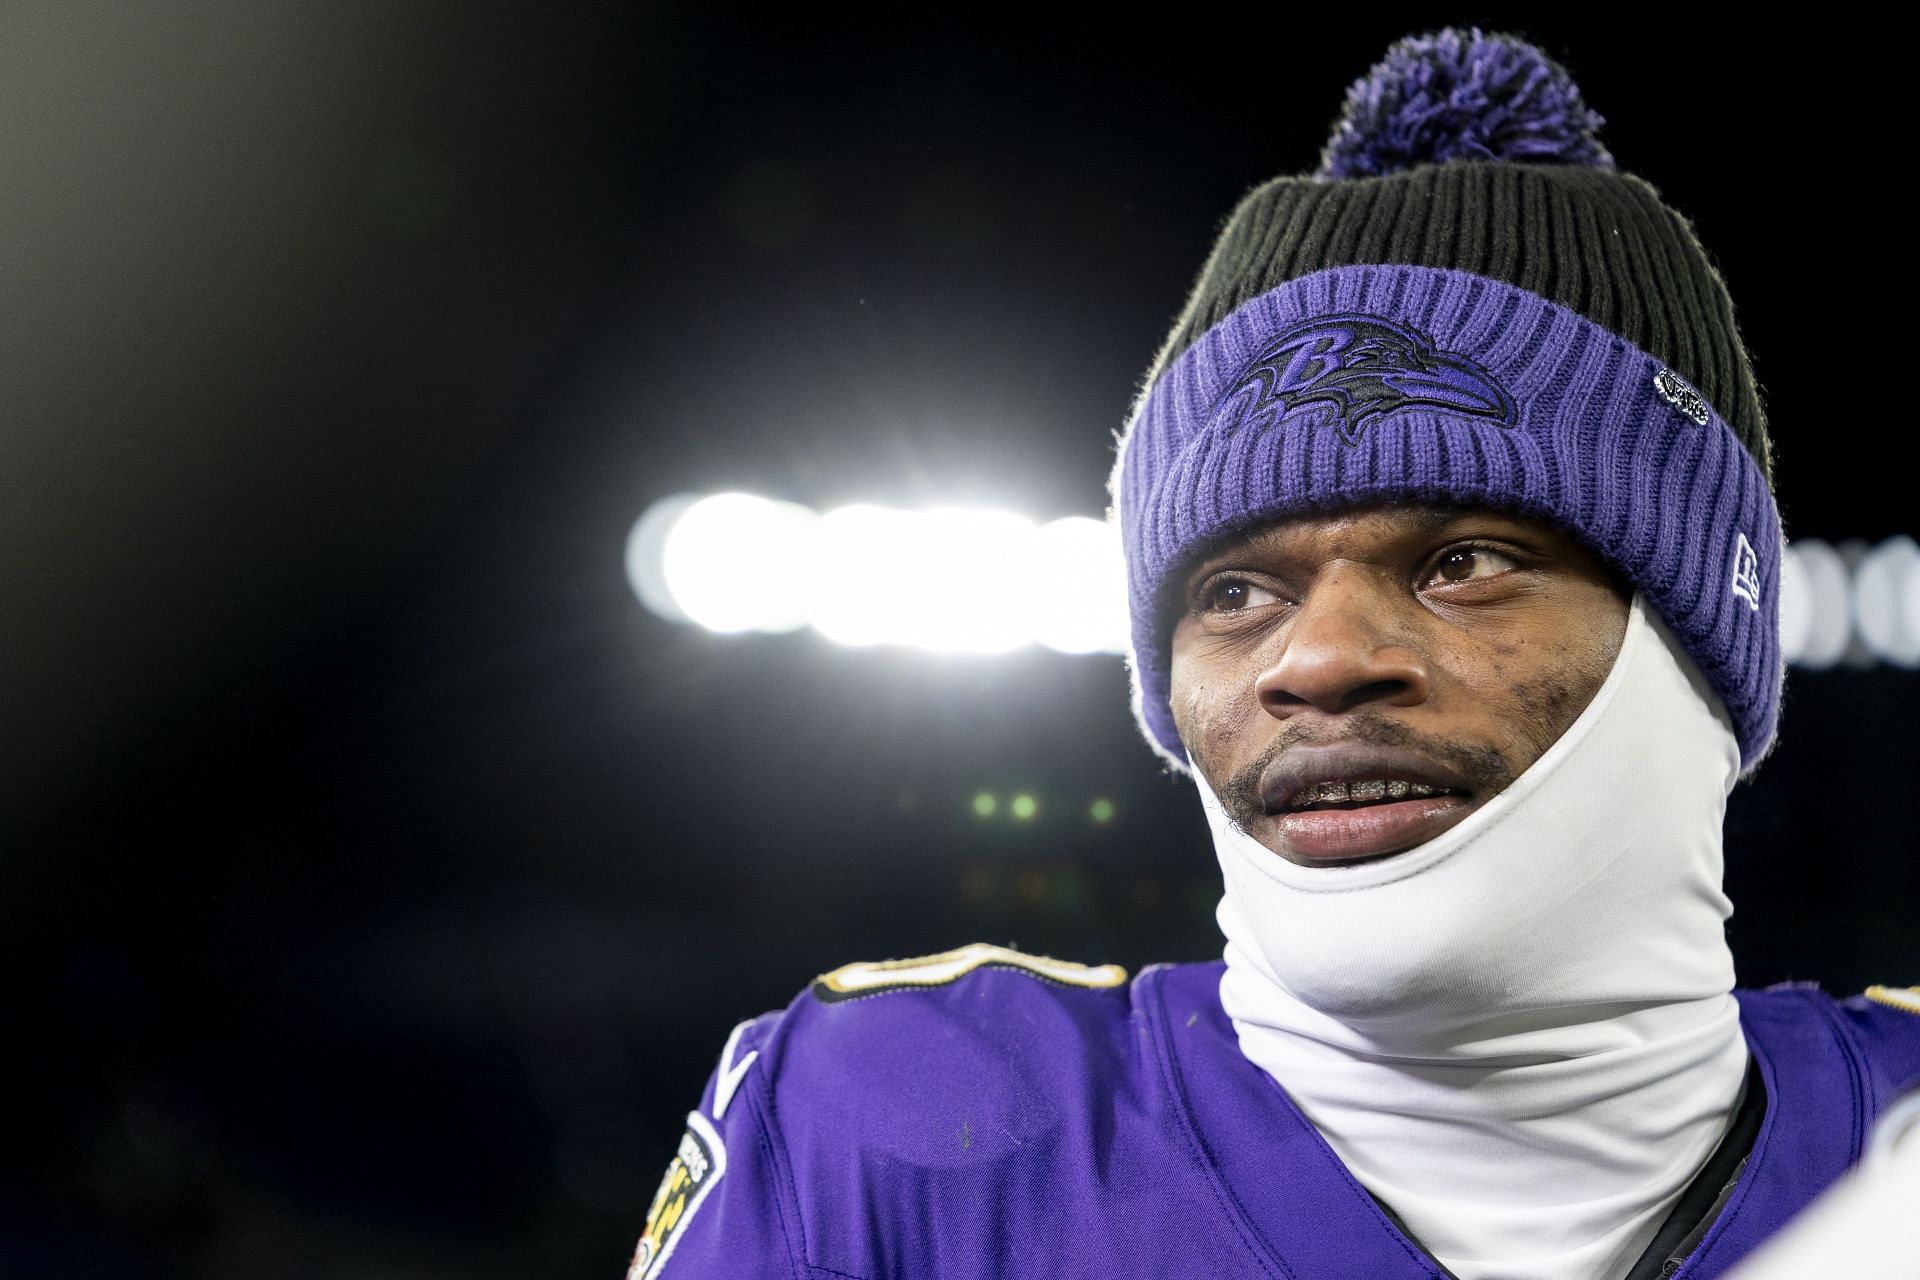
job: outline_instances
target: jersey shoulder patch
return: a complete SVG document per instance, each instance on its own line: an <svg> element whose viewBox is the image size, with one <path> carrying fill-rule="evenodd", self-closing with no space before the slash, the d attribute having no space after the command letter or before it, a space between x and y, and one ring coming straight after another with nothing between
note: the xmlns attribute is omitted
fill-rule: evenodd
<svg viewBox="0 0 1920 1280"><path fill-rule="evenodd" d="M946 952L913 958L850 964L819 976L810 987L813 995L823 1003L833 1003L909 989L947 986L981 968L1009 969L1058 985L1095 989L1117 988L1127 982L1127 970L1115 964L1091 966L1029 954L991 944L975 943Z"/></svg>
<svg viewBox="0 0 1920 1280"><path fill-rule="evenodd" d="M1863 994L1868 1000L1920 1016L1920 986L1903 988L1875 985L1867 988Z"/></svg>
<svg viewBox="0 0 1920 1280"><path fill-rule="evenodd" d="M642 1234L627 1271L627 1280L652 1280L659 1275L680 1239L681 1231L702 1205L726 1171L726 1148L719 1133L700 1111L689 1113L687 1128L650 1205Z"/></svg>

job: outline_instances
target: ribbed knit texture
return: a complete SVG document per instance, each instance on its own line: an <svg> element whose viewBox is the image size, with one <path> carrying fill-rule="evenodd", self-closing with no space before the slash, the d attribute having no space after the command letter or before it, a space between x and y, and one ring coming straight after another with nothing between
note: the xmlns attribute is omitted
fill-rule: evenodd
<svg viewBox="0 0 1920 1280"><path fill-rule="evenodd" d="M1394 263L1451 268L1514 284L1585 316L1673 368L1708 399L1771 479L1765 418L1748 359L1739 338L1728 291L1685 218L1667 207L1650 184L1631 174L1579 165L1455 162L1340 182L1293 176L1273 179L1247 195L1232 214L1145 383L1150 388L1167 366L1208 329L1249 299L1307 273L1335 266Z"/></svg>
<svg viewBox="0 0 1920 1280"><path fill-rule="evenodd" d="M1498 273L1532 257L1489 245L1452 246L1478 270L1372 265L1324 269L1249 296L1216 316L1211 301L1194 311L1195 338L1160 369L1126 432L1112 486L1129 566L1136 710L1154 743L1174 762L1187 760L1167 702L1173 575L1225 533L1289 514L1394 499L1457 501L1545 517L1572 530L1643 590L1727 706L1746 768L1756 764L1772 740L1783 671L1778 642L1779 517L1760 463L1712 401L1703 424L1656 388L1656 377L1674 364L1534 288L1501 282ZM1304 323L1347 323L1365 317L1419 334L1464 392L1440 389L1442 404L1407 402L1368 419L1323 398L1269 404L1266 414L1249 414L1249 375L1279 336ZM1580 291L1588 303L1632 292L1629 283L1596 275ZM1298 229L1244 250L1250 262L1288 253ZM1674 327L1666 336L1697 357L1717 344ZM1472 407L1475 385L1506 399L1503 412ZM1348 217L1328 224L1330 238L1366 229ZM1488 166L1491 185L1519 181L1508 166ZM1611 318L1667 314L1623 304ZM1344 259L1354 246L1330 243L1325 253Z"/></svg>

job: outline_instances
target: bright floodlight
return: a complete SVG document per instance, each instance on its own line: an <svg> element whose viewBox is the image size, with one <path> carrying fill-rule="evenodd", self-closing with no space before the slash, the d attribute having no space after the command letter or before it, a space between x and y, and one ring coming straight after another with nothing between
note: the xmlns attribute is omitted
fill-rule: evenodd
<svg viewBox="0 0 1920 1280"><path fill-rule="evenodd" d="M1905 578L1904 586L1898 598L1905 629L1908 635L1920 637L1920 563L1910 563Z"/></svg>
<svg viewBox="0 0 1920 1280"><path fill-rule="evenodd" d="M1920 608L1914 606L1920 599L1920 548L1911 537L1901 536L1887 540L1863 557L1855 567L1853 598L1854 621L1863 641L1881 658L1902 666L1920 666Z"/></svg>
<svg viewBox="0 0 1920 1280"><path fill-rule="evenodd" d="M1066 517L1041 527L1035 540L1034 573L1029 585L1034 635L1044 645L1065 653L1126 652L1128 617L1124 561L1117 527L1086 517Z"/></svg>
<svg viewBox="0 0 1920 1280"><path fill-rule="evenodd" d="M838 643L857 646L883 643L891 637L890 606L894 599L914 589L910 581L911 565L904 513L864 504L834 510L821 518L815 548L817 553L808 605L808 620L815 629Z"/></svg>
<svg viewBox="0 0 1920 1280"><path fill-rule="evenodd" d="M819 523L818 562L808 620L826 637L847 645L902 644L938 651L988 653L1011 649L1032 641L1032 620L1023 607L1023 577L1032 561L1033 522L1001 511L943 508L914 513L862 505L828 512Z"/></svg>
<svg viewBox="0 0 1920 1280"><path fill-rule="evenodd" d="M680 494L654 502L633 526L626 543L624 563L629 582L642 603L652 612L671 621L685 622L692 621L675 601L666 579L664 566L666 541L682 515L701 500L698 494Z"/></svg>
<svg viewBox="0 0 1920 1280"><path fill-rule="evenodd" d="M662 552L663 577L674 602L686 616L707 629L719 632L793 630L806 622L807 581L818 517L805 507L738 493L726 493L702 499L683 511L667 533Z"/></svg>
<svg viewBox="0 0 1920 1280"><path fill-rule="evenodd" d="M1035 523L1027 518L1003 511L938 508L920 514L912 523L914 549L922 568L915 581L928 589L910 592L900 613L899 641L937 651L988 653L1010 650L1032 642L1034 620L1029 609L1027 584L1034 558Z"/></svg>
<svg viewBox="0 0 1920 1280"><path fill-rule="evenodd" d="M1790 544L1782 575L1783 641L1788 659L1813 670L1831 667L1846 653L1851 632L1848 567L1832 546L1818 539L1799 539Z"/></svg>

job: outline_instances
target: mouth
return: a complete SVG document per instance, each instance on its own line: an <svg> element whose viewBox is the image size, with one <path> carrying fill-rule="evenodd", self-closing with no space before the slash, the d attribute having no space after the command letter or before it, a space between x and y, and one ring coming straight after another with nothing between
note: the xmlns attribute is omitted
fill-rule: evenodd
<svg viewBox="0 0 1920 1280"><path fill-rule="evenodd" d="M1336 744L1322 747L1302 746L1285 752L1261 778L1260 795L1266 818L1278 840L1276 851L1293 862L1315 866L1340 865L1383 858L1423 844L1462 819L1478 802L1478 788L1451 767L1408 750L1363 744Z"/></svg>
<svg viewBox="0 0 1920 1280"><path fill-rule="evenodd" d="M1299 789L1289 798L1284 807L1286 812L1302 812L1332 809L1346 810L1458 794L1454 789L1400 778L1353 780L1333 780L1307 785Z"/></svg>

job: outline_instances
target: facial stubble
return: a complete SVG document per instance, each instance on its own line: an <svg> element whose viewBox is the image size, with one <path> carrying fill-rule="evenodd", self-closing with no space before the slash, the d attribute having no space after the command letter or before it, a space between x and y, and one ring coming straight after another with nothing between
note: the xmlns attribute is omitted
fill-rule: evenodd
<svg viewBox="0 0 1920 1280"><path fill-rule="evenodd" d="M1261 779L1277 759L1287 751L1301 746L1360 743L1410 750L1442 765L1469 785L1475 797L1483 800L1505 789L1518 774L1500 750L1485 743L1462 743L1419 732L1376 710L1367 709L1343 718L1339 732L1329 733L1304 724L1283 729L1254 760L1235 772L1216 792L1232 824L1251 837L1254 824L1268 813L1261 794Z"/></svg>

